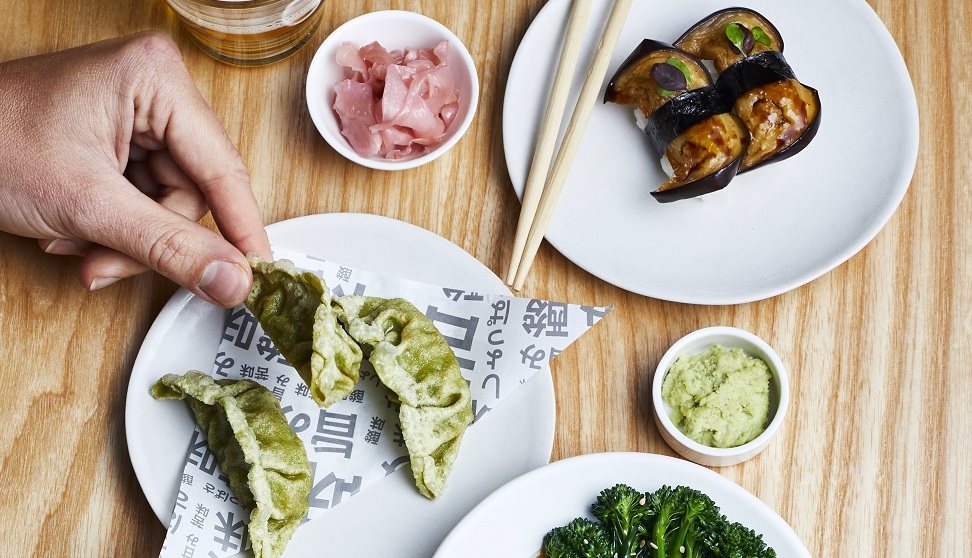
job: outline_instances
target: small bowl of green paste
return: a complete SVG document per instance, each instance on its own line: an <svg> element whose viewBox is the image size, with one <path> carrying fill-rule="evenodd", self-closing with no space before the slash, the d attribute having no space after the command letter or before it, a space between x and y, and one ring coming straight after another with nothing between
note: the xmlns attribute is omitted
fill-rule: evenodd
<svg viewBox="0 0 972 558"><path fill-rule="evenodd" d="M752 333L732 327L710 327L693 332L676 342L660 360L652 383L652 396L655 421L664 439L674 450L687 459L706 466L729 466L748 460L766 448L782 424L789 401L789 387L787 371L777 353L764 341Z"/></svg>

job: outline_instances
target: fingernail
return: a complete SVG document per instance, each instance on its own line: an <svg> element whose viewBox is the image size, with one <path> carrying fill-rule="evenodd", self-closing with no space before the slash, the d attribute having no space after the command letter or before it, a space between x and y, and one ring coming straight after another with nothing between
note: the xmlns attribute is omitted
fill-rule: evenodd
<svg viewBox="0 0 972 558"><path fill-rule="evenodd" d="M119 281L121 278L107 277L100 277L93 280L90 285L89 290L92 291L98 290L111 285Z"/></svg>
<svg viewBox="0 0 972 558"><path fill-rule="evenodd" d="M232 263L224 261L213 261L205 269L199 284L199 289L215 301L224 305L236 304L245 295L244 290L246 289L247 277L243 270L238 266Z"/></svg>
<svg viewBox="0 0 972 558"><path fill-rule="evenodd" d="M56 239L51 241L43 248L45 253L57 255L79 255L80 251L76 243L66 240Z"/></svg>

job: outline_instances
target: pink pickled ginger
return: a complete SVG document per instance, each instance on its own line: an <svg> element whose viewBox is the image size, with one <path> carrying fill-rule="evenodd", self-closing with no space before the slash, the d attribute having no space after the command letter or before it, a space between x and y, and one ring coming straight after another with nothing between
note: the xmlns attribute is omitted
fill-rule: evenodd
<svg viewBox="0 0 972 558"><path fill-rule="evenodd" d="M344 69L345 79L336 84L333 108L339 119L342 134L360 156L398 159L423 154L439 144L459 113L459 94L456 78L449 65L448 41L444 41L432 48L408 48L403 51L388 51L377 42L360 47L350 42L343 43L337 51L336 60Z"/></svg>

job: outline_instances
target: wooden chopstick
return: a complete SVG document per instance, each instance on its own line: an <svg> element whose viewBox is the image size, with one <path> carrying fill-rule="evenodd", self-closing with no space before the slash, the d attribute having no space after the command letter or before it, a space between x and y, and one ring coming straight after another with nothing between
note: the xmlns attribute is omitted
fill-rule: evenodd
<svg viewBox="0 0 972 558"><path fill-rule="evenodd" d="M590 67L583 87L576 104L559 151L546 182L513 283L513 289L517 291L521 290L527 274L534 260L582 139L598 96L611 59L631 6L633 0L615 0Z"/></svg>
<svg viewBox="0 0 972 558"><path fill-rule="evenodd" d="M507 285L512 285L514 280L549 171L581 48L582 42L590 15L592 0L573 0L566 33L555 76L549 96L546 110L540 127L538 139L524 191L509 269L506 280Z"/></svg>

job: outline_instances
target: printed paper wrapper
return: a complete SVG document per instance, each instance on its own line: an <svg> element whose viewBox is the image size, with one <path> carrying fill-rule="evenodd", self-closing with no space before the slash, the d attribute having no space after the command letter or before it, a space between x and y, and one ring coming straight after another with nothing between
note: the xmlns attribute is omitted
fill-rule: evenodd
<svg viewBox="0 0 972 558"><path fill-rule="evenodd" d="M610 308L582 306L436 286L380 275L276 248L275 257L292 260L297 267L320 274L337 297L349 294L407 298L432 319L455 353L465 378L469 381L475 422L485 419L497 405L609 312ZM223 335L216 353L212 373L215 378L251 379L271 390L279 400L290 425L304 443L314 475L307 520L314 519L379 480L410 466L402 435L397 408L367 361L363 362L359 382L348 397L323 410L308 396L308 387L280 355L253 316L242 306L227 311ZM180 486L160 558L220 558L233 556L250 547L246 527L249 513L231 493L202 432L197 428L192 434Z"/></svg>

